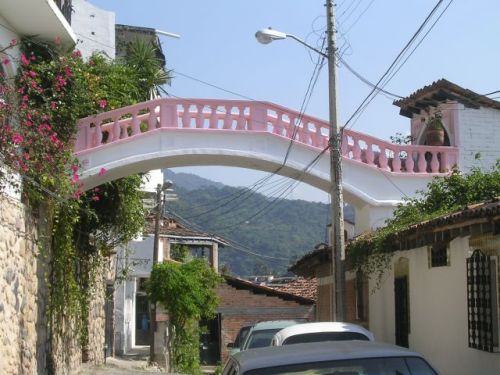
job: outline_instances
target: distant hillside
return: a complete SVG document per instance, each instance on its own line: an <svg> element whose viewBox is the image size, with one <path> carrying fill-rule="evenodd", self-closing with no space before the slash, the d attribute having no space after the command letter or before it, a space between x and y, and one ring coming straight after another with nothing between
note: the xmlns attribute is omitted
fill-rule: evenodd
<svg viewBox="0 0 500 375"><path fill-rule="evenodd" d="M190 191L199 189L203 187L210 187L223 188L225 185L221 183L209 180L190 173L176 173L168 169L163 170L165 180L166 179L174 182L176 188L180 187Z"/></svg>
<svg viewBox="0 0 500 375"><path fill-rule="evenodd" d="M272 204L272 199L258 193L213 182L200 177L184 173L173 174L169 171L167 178L172 180L179 200L174 202L169 202L169 208L182 217L211 233L231 240L253 252L276 258L283 258L287 260L261 258L249 255L242 250L226 247L220 251L219 260L220 264L227 264L232 273L242 276L267 273L284 274L291 262L313 249L316 244L326 241L326 226L329 221L330 205L300 200L283 200ZM345 216L351 216L348 208Z"/></svg>

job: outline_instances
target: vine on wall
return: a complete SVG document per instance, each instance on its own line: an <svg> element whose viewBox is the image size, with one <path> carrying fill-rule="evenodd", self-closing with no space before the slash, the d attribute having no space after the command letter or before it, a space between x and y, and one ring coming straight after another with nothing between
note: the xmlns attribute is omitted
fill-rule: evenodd
<svg viewBox="0 0 500 375"><path fill-rule="evenodd" d="M456 169L448 176L436 178L428 184L426 191L421 191L417 197L408 199L395 210L392 217L386 221L386 226L379 228L374 232L363 234L348 245L346 251L348 262L353 269L360 269L366 274L376 278L378 285L385 271L390 268L390 262L395 251L399 251L399 240L398 233L409 228L413 225L462 209L471 204L491 200L500 195L500 161L489 170L484 171L479 168L474 168L466 175Z"/></svg>
<svg viewBox="0 0 500 375"><path fill-rule="evenodd" d="M83 347L87 342L88 307L94 288L93 282L102 280L103 276L95 274L111 249L132 239L142 228L145 213L142 204L141 177L136 175L114 181L83 193L79 180L80 166L73 154L73 149L77 120L90 115L147 100L155 86L165 83L165 76L160 75L161 64L154 56L154 48L141 42L133 42L143 46L142 54L119 61L109 61L98 54L85 61L77 50L69 53L27 39L22 41L18 73L15 81L4 76L0 76L0 117L2 121L0 128L0 163L7 167L0 170L0 186L14 182L12 171L20 173L24 182L20 188L23 200L30 208L43 207L48 214L43 219L50 223L51 240L39 244L41 255L49 264L47 282L49 286L48 319L52 342L61 342L64 327L77 328ZM2 64L11 64L11 58L2 60ZM13 40L8 48L15 46L18 42ZM145 92L145 81L150 87ZM136 66L142 61L143 68Z"/></svg>

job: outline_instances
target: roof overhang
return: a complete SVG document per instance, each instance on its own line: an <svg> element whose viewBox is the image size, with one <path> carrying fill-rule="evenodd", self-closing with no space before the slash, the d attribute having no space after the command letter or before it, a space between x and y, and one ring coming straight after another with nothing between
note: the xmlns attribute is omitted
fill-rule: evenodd
<svg viewBox="0 0 500 375"><path fill-rule="evenodd" d="M0 0L0 15L8 22L10 27L20 36L28 36L47 43L53 43L58 38L64 48L70 48L75 45L77 39L70 25L61 12L53 0Z"/></svg>

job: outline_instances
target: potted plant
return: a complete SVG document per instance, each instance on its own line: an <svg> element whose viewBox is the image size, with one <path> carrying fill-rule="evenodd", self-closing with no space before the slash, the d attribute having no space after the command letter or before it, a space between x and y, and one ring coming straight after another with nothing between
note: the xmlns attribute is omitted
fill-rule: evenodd
<svg viewBox="0 0 500 375"><path fill-rule="evenodd" d="M442 146L445 141L445 129L443 124L442 119L441 113L438 112L428 119L426 126L426 144L432 146Z"/></svg>

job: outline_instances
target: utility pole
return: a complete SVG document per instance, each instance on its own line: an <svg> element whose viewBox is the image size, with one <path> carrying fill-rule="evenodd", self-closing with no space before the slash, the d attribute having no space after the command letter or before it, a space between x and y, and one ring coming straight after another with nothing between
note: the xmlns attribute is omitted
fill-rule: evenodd
<svg viewBox="0 0 500 375"><path fill-rule="evenodd" d="M337 100L336 93L337 89L336 78L336 62L335 31L334 27L335 23L335 8L333 4L333 0L326 0L327 20L327 44L328 64L329 86L329 142L331 186L330 185L331 203L331 211L332 227L330 239L332 254L332 278L333 286L332 290L333 296L332 301L331 312L333 321L344 321L345 304L343 291L344 277L342 266L342 257L345 250L342 181L341 156L340 148L341 142L341 135L339 127L337 109Z"/></svg>
<svg viewBox="0 0 500 375"><path fill-rule="evenodd" d="M158 263L159 243L160 222L163 209L162 198L163 188L161 184L158 184L156 190L155 207L156 207L154 236L153 253L152 268ZM150 308L150 350L150 363L154 363L155 349L155 343L156 321L156 303L151 303Z"/></svg>

